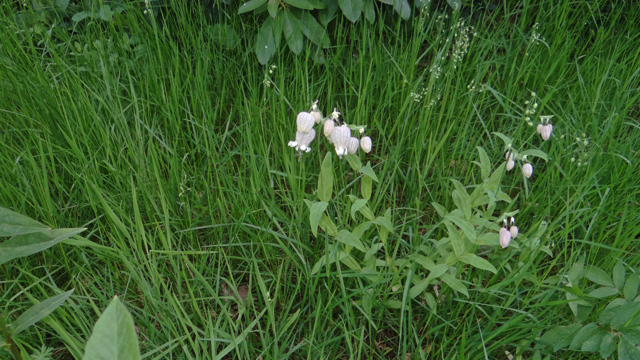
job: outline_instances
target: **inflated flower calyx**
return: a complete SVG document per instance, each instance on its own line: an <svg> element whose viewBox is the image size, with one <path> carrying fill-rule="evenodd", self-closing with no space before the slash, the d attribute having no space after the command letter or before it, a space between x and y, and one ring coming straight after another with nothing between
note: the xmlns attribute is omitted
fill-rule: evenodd
<svg viewBox="0 0 640 360"><path fill-rule="evenodd" d="M536 128L536 132L539 134L541 134L542 130L544 126L541 122L540 124L538 124Z"/></svg>
<svg viewBox="0 0 640 360"><path fill-rule="evenodd" d="M345 125L335 127L331 134L331 138L336 149L336 153L340 158L348 153L347 149L349 140L351 137L351 130Z"/></svg>
<svg viewBox="0 0 640 360"><path fill-rule="evenodd" d="M372 147L372 142L370 137L366 136L360 139L360 146L365 153L369 153L371 151Z"/></svg>
<svg viewBox="0 0 640 360"><path fill-rule="evenodd" d="M510 231L503 227L500 230L499 237L499 241L500 245L503 249L507 247L508 247L509 244L511 240L511 235Z"/></svg>
<svg viewBox="0 0 640 360"><path fill-rule="evenodd" d="M527 163L523 165L522 170L523 174L526 178L530 178L533 172L533 166L529 163Z"/></svg>
<svg viewBox="0 0 640 360"><path fill-rule="evenodd" d="M322 122L323 116L321 112L319 111L315 111L313 110L309 113L314 117L316 125L317 124L319 124Z"/></svg>
<svg viewBox="0 0 640 360"><path fill-rule="evenodd" d="M300 112L297 116L296 123L297 121L297 131L304 133L308 133L313 127L314 123L315 125L315 120L314 116L309 113L305 112Z"/></svg>
<svg viewBox="0 0 640 360"><path fill-rule="evenodd" d="M514 159L513 161L512 159L508 161L506 166L506 170L508 171L512 170L515 165Z"/></svg>
<svg viewBox="0 0 640 360"><path fill-rule="evenodd" d="M330 141L331 143L331 134L333 131L335 127L335 122L331 119L327 119L329 120L326 120L323 126L323 130L324 134Z"/></svg>
<svg viewBox="0 0 640 360"><path fill-rule="evenodd" d="M294 141L290 141L288 144L289 147L294 147L298 151L303 151L308 152L311 150L309 146L315 137L316 133L314 129L312 129L307 133L303 133L299 131L296 132L296 138Z"/></svg>
<svg viewBox="0 0 640 360"><path fill-rule="evenodd" d="M517 237L518 233L518 228L519 227L515 226L515 219L516 218L512 217L510 219L510 225L509 232L511 236L512 239L514 239Z"/></svg>
<svg viewBox="0 0 640 360"><path fill-rule="evenodd" d="M349 154L355 154L357 151L359 147L359 141L358 139L354 137L350 137L347 145L347 149Z"/></svg>
<svg viewBox="0 0 640 360"><path fill-rule="evenodd" d="M508 162L510 160L514 160L514 157L513 152L509 151L508 150L505 154L505 158Z"/></svg>
<svg viewBox="0 0 640 360"><path fill-rule="evenodd" d="M549 139L551 135L553 129L553 125L549 124L543 126L541 131L540 133L543 140L545 141Z"/></svg>

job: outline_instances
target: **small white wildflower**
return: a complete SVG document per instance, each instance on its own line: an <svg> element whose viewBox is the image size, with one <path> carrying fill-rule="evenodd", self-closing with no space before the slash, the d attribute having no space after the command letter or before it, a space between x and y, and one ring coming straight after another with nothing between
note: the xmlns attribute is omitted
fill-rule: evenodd
<svg viewBox="0 0 640 360"><path fill-rule="evenodd" d="M365 153L369 153L371 151L372 147L372 141L370 137L366 136L360 140L360 146Z"/></svg>
<svg viewBox="0 0 640 360"><path fill-rule="evenodd" d="M347 149L349 154L355 154L357 151L359 147L359 141L358 139L354 137L350 137L350 138L347 145Z"/></svg>
<svg viewBox="0 0 640 360"><path fill-rule="evenodd" d="M507 151L505 154L505 158L507 161L512 160L514 160L514 155L512 151Z"/></svg>
<svg viewBox="0 0 640 360"><path fill-rule="evenodd" d="M525 163L522 169L523 174L526 178L530 178L533 172L533 166L529 163Z"/></svg>
<svg viewBox="0 0 640 360"><path fill-rule="evenodd" d="M542 130L544 126L541 122L540 124L537 125L536 132L539 134L541 134Z"/></svg>
<svg viewBox="0 0 640 360"><path fill-rule="evenodd" d="M309 146L315 137L316 133L314 129L312 129L307 133L302 133L300 140L296 149L297 150L302 152L303 151L308 152L312 149Z"/></svg>
<svg viewBox="0 0 640 360"><path fill-rule="evenodd" d="M508 171L512 170L515 165L515 164L514 160L509 160L507 163L506 167L507 171Z"/></svg>
<svg viewBox="0 0 640 360"><path fill-rule="evenodd" d="M331 135L335 147L336 153L340 158L348 153L347 149L349 140L351 137L351 131L346 125L342 125L344 126L335 127Z"/></svg>
<svg viewBox="0 0 640 360"><path fill-rule="evenodd" d="M545 125L544 125L542 129L540 134L541 134L543 140L545 141L549 139L550 138L553 127L553 125L549 124Z"/></svg>
<svg viewBox="0 0 640 360"><path fill-rule="evenodd" d="M300 112L297 116L296 123L297 121L297 131L304 133L308 133L313 127L315 120L314 116L309 113L305 112Z"/></svg>
<svg viewBox="0 0 640 360"><path fill-rule="evenodd" d="M512 239L515 239L517 237L518 233L518 227L514 225L510 227L509 232L510 234Z"/></svg>
<svg viewBox="0 0 640 360"><path fill-rule="evenodd" d="M327 119L329 120L326 120L323 126L323 132L325 136L331 140L331 135L335 127L335 122L331 119Z"/></svg>
<svg viewBox="0 0 640 360"><path fill-rule="evenodd" d="M499 241L500 245L503 249L507 247L508 247L509 244L511 240L511 235L510 231L503 227L503 228L500 229L499 237Z"/></svg>
<svg viewBox="0 0 640 360"><path fill-rule="evenodd" d="M331 118L335 120L339 119L338 118L341 113L336 110L338 109L334 108L334 110L331 114Z"/></svg>

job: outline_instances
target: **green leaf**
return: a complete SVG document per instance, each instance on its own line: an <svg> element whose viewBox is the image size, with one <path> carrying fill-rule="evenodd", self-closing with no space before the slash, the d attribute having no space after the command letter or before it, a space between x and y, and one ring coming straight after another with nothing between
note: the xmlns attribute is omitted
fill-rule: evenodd
<svg viewBox="0 0 640 360"><path fill-rule="evenodd" d="M379 183L379 181L375 173L371 167L370 164L370 162L368 162L366 166L360 168L358 171L359 172L363 174L367 175L373 180Z"/></svg>
<svg viewBox="0 0 640 360"><path fill-rule="evenodd" d="M68 5L70 0L56 0L55 2L58 7L63 11L66 11L68 7Z"/></svg>
<svg viewBox="0 0 640 360"><path fill-rule="evenodd" d="M333 222L326 214L323 214L320 220L319 225L323 231L325 231L328 235L332 236L336 236L338 233L336 225Z"/></svg>
<svg viewBox="0 0 640 360"><path fill-rule="evenodd" d="M326 9L327 7L327 6L323 1L319 0L305 0L315 9Z"/></svg>
<svg viewBox="0 0 640 360"><path fill-rule="evenodd" d="M602 340L607 333L607 332L599 328L598 328L594 334L587 340L583 343L581 350L587 352L594 352L599 351Z"/></svg>
<svg viewBox="0 0 640 360"><path fill-rule="evenodd" d="M487 233L480 235L477 239L475 243L477 245L481 245L498 246L499 244L499 234L494 232L490 232L492 233Z"/></svg>
<svg viewBox="0 0 640 360"><path fill-rule="evenodd" d="M110 21L111 20L114 13L111 9L109 5L101 5L99 11L98 10L98 15L102 20L106 21Z"/></svg>
<svg viewBox="0 0 640 360"><path fill-rule="evenodd" d="M5 263L13 259L30 255L37 253L55 245L59 242L79 233L85 230L84 228L70 228L68 229L57 229L44 232L32 233L20 235L3 242L0 246L0 265Z"/></svg>
<svg viewBox="0 0 640 360"><path fill-rule="evenodd" d="M361 191L363 198L367 199L371 199L372 185L372 178L367 175L363 175L361 179Z"/></svg>
<svg viewBox="0 0 640 360"><path fill-rule="evenodd" d="M609 275L605 272L599 268L594 266L591 266L584 271L584 275L590 280L600 285L613 287L614 285L613 281Z"/></svg>
<svg viewBox="0 0 640 360"><path fill-rule="evenodd" d="M372 221L376 218L375 217L373 213L369 208L369 207L365 205L361 208L359 210L360 213L366 218L371 221Z"/></svg>
<svg viewBox="0 0 640 360"><path fill-rule="evenodd" d="M465 249L465 245L464 240L460 235L457 229L453 226L451 222L445 220L444 223L448 230L450 240L456 255L460 255L464 253Z"/></svg>
<svg viewBox="0 0 640 360"><path fill-rule="evenodd" d="M363 10L366 18L370 23L374 23L375 21L375 17L376 17L374 5L374 0L364 0L363 6Z"/></svg>
<svg viewBox="0 0 640 360"><path fill-rule="evenodd" d="M268 63L270 59L276 51L276 46L274 37L273 32L273 19L269 16L263 23L258 33L256 44L256 54L260 63L264 65Z"/></svg>
<svg viewBox="0 0 640 360"><path fill-rule="evenodd" d="M461 293L468 297L469 297L469 295L467 289L460 280L457 279L451 275L447 273L444 273L440 278L450 287L457 292Z"/></svg>
<svg viewBox="0 0 640 360"><path fill-rule="evenodd" d="M482 179L488 179L491 173L491 163L489 158L487 154L483 148L477 145L477 149L479 154L481 171L481 175Z"/></svg>
<svg viewBox="0 0 640 360"><path fill-rule="evenodd" d="M349 154L345 156L344 156L347 161L351 167L354 171L359 171L360 168L362 168L362 165L359 157L354 154Z"/></svg>
<svg viewBox="0 0 640 360"><path fill-rule="evenodd" d="M497 132L493 132L493 134L501 138L504 142L506 147L510 146L513 142L512 139L501 133Z"/></svg>
<svg viewBox="0 0 640 360"><path fill-rule="evenodd" d="M352 270L360 272L361 268L356 260L351 256L342 250L338 252L341 253L339 258L341 262Z"/></svg>
<svg viewBox="0 0 640 360"><path fill-rule="evenodd" d="M569 279L572 284L576 283L583 277L584 267L584 260L585 260L584 256L580 256L577 261L573 264L567 275Z"/></svg>
<svg viewBox="0 0 640 360"><path fill-rule="evenodd" d="M366 250L359 238L352 233L346 230L340 230L336 236L336 240L347 245L352 246L359 250L363 252L366 252Z"/></svg>
<svg viewBox="0 0 640 360"><path fill-rule="evenodd" d="M476 234L475 229L471 223L461 218L449 214L444 218L451 221L461 228L465 235L474 243L476 242Z"/></svg>
<svg viewBox="0 0 640 360"><path fill-rule="evenodd" d="M588 294L589 296L599 298L603 298L613 296L618 294L618 292L617 288L613 287L601 287L592 291Z"/></svg>
<svg viewBox="0 0 640 360"><path fill-rule="evenodd" d="M321 169L320 174L318 181L318 198L322 201L329 202L331 198L333 189L333 172L332 163L331 152L328 152L325 157L321 165Z"/></svg>
<svg viewBox="0 0 640 360"><path fill-rule="evenodd" d="M493 172L486 184L486 190L493 193L496 193L501 181L506 166L506 162L504 162Z"/></svg>
<svg viewBox="0 0 640 360"><path fill-rule="evenodd" d="M11 335L14 336L18 334L25 329L46 317L47 316L67 300L74 290L73 289L69 291L49 298L43 301L38 303L21 314L11 325Z"/></svg>
<svg viewBox="0 0 640 360"><path fill-rule="evenodd" d="M534 236L541 239L548 227L548 223L546 221L542 221L538 227L538 228Z"/></svg>
<svg viewBox="0 0 640 360"><path fill-rule="evenodd" d="M531 150L527 150L520 153L521 156L524 156L531 157L531 156L540 158L546 160L544 161L548 161L548 157L547 154L540 150L534 149L529 149Z"/></svg>
<svg viewBox="0 0 640 360"><path fill-rule="evenodd" d="M603 338L600 347L600 351L601 355L603 358L607 358L614 352L615 348L615 343L618 338L614 333L607 333Z"/></svg>
<svg viewBox="0 0 640 360"><path fill-rule="evenodd" d="M351 209L351 216L354 221L356 220L355 213L359 210L364 206L365 206L368 200L364 199L358 199L352 204Z"/></svg>
<svg viewBox="0 0 640 360"><path fill-rule="evenodd" d="M618 260L615 265L613 271L613 281L617 289L621 291L623 290L625 278L625 272L624 265L621 260Z"/></svg>
<svg viewBox="0 0 640 360"><path fill-rule="evenodd" d="M433 280L445 274L448 269L448 266L444 264L440 264L434 267L433 267L428 277L420 281L410 289L410 298L414 298L423 292Z"/></svg>
<svg viewBox="0 0 640 360"><path fill-rule="evenodd" d="M397 300L388 300L384 302L384 307L390 308L393 309L401 309L402 307L402 302L401 302Z"/></svg>
<svg viewBox="0 0 640 360"><path fill-rule="evenodd" d="M324 0L324 1L328 7L324 10L320 10L319 13L319 18L322 24L325 26L335 17L336 12L339 7L338 0Z"/></svg>
<svg viewBox="0 0 640 360"><path fill-rule="evenodd" d="M580 350L585 342L593 336L599 329L598 325L595 323L589 323L580 329L571 342L568 349L575 350Z"/></svg>
<svg viewBox="0 0 640 360"><path fill-rule="evenodd" d="M343 13L347 19L355 23L360 17L363 9L363 0L337 0Z"/></svg>
<svg viewBox="0 0 640 360"><path fill-rule="evenodd" d="M640 285L640 277L637 273L633 273L629 275L627 279L623 290L625 299L630 302L635 298L638 290L638 286Z"/></svg>
<svg viewBox="0 0 640 360"><path fill-rule="evenodd" d="M614 312L618 309L625 309L624 311L620 311L616 312L615 316L611 320L609 325L613 328L618 329L626 327L638 327L640 319L638 315L640 310L637 306L633 307L625 308L625 305L622 306L614 308Z"/></svg>
<svg viewBox="0 0 640 360"><path fill-rule="evenodd" d="M329 37L325 30L315 19L309 12L301 12L299 25L300 24L302 31L306 37L310 39L313 43L319 46L324 48L328 48L331 46Z"/></svg>
<svg viewBox="0 0 640 360"><path fill-rule="evenodd" d="M135 330L133 320L129 312L116 296L96 323L91 336L87 342L84 355L83 360L133 360L140 359L137 336Z"/></svg>
<svg viewBox="0 0 640 360"><path fill-rule="evenodd" d="M486 260L482 258L470 253L466 253L458 256L459 260L465 263L473 266L477 268L493 272L494 274L498 272L493 265Z"/></svg>
<svg viewBox="0 0 640 360"><path fill-rule="evenodd" d="M324 212L328 205L328 202L316 202L311 206L310 213L310 223L312 232L315 237L317 237L317 229L319 225L320 220Z"/></svg>
<svg viewBox="0 0 640 360"><path fill-rule="evenodd" d="M631 302L616 307L605 309L600 315L597 322L602 325L611 325L613 321L616 317L618 322L622 319L626 321L632 317L640 307L640 302Z"/></svg>
<svg viewBox="0 0 640 360"><path fill-rule="evenodd" d="M619 330L619 331L623 336L626 340L635 345L640 345L640 330L636 328L624 328Z"/></svg>
<svg viewBox="0 0 640 360"><path fill-rule="evenodd" d="M77 23L88 17L89 17L93 18L93 14L92 11L81 11L83 12L79 12L73 15L72 20L73 21Z"/></svg>
<svg viewBox="0 0 640 360"><path fill-rule="evenodd" d="M392 233L393 233L394 229L393 230L393 225L391 221L385 217L377 217L372 223L382 226L387 230Z"/></svg>
<svg viewBox="0 0 640 360"><path fill-rule="evenodd" d="M308 1L304 0L283 0L284 2L293 6L300 9L309 10L313 10L313 7Z"/></svg>
<svg viewBox="0 0 640 360"><path fill-rule="evenodd" d="M267 2L267 0L251 0L247 2L246 2L239 8L238 13L239 14L245 13L254 10L258 8Z"/></svg>
<svg viewBox="0 0 640 360"><path fill-rule="evenodd" d="M454 11L460 11L461 7L461 0L447 0L448 4L452 7Z"/></svg>
<svg viewBox="0 0 640 360"><path fill-rule="evenodd" d="M408 1L406 0L394 0L394 10L400 15L403 20L407 20L410 18L411 12L411 8Z"/></svg>
<svg viewBox="0 0 640 360"><path fill-rule="evenodd" d="M0 206L0 236L14 236L50 230L50 228L31 218Z"/></svg>
<svg viewBox="0 0 640 360"><path fill-rule="evenodd" d="M452 178L451 180L456 188L456 190L452 192L454 202L458 208L464 212L465 219L469 220L471 217L471 202L470 197L463 185L458 181Z"/></svg>
<svg viewBox="0 0 640 360"><path fill-rule="evenodd" d="M231 26L222 24L216 24L211 27L211 36L214 42L221 46L232 48L236 47L239 42L239 38Z"/></svg>
<svg viewBox="0 0 640 360"><path fill-rule="evenodd" d="M435 202L431 202L432 205L438 214L441 218L444 218L448 212L447 211L443 206Z"/></svg>
<svg viewBox="0 0 640 360"><path fill-rule="evenodd" d="M556 336L553 343L554 348L554 352L566 347L570 345L575 335L579 332L583 325L577 323L573 323L563 328Z"/></svg>
<svg viewBox="0 0 640 360"><path fill-rule="evenodd" d="M279 5L279 1L277 0L268 0L267 7L267 9L269 13L272 18L276 18L278 10Z"/></svg>
<svg viewBox="0 0 640 360"><path fill-rule="evenodd" d="M636 360L640 359L640 350L633 345L624 338L620 342L618 348L618 360Z"/></svg>

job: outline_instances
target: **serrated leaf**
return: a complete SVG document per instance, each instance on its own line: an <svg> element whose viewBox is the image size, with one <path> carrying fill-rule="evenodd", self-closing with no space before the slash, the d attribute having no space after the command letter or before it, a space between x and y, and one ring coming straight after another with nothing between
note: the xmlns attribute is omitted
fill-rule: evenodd
<svg viewBox="0 0 640 360"><path fill-rule="evenodd" d="M482 258L470 253L466 253L459 256L458 255L458 259L464 263L471 265L477 268L493 272L494 274L498 272L495 267L490 263L486 260Z"/></svg>
<svg viewBox="0 0 640 360"><path fill-rule="evenodd" d="M0 206L0 236L14 236L50 230L50 228L43 224L29 217Z"/></svg>
<svg viewBox="0 0 640 360"><path fill-rule="evenodd" d="M363 6L363 0L338 0L341 9L345 17L349 20L355 23L360 17L362 12Z"/></svg>
<svg viewBox="0 0 640 360"><path fill-rule="evenodd" d="M358 199L352 204L351 209L351 216L354 221L356 220L355 213L359 210L364 206L365 206L368 200L364 199Z"/></svg>
<svg viewBox="0 0 640 360"><path fill-rule="evenodd" d="M263 23L258 33L256 43L256 54L260 63L264 65L268 63L270 59L276 51L276 47L273 32L273 19L269 16Z"/></svg>
<svg viewBox="0 0 640 360"><path fill-rule="evenodd" d="M302 12L300 16L300 22L299 22L301 29L305 36L315 44L319 46L324 48L328 48L331 46L329 37L326 31L315 19L309 12Z"/></svg>
<svg viewBox="0 0 640 360"><path fill-rule="evenodd" d="M605 272L599 268L594 266L589 266L591 267L586 268L584 272L584 276L590 280L600 285L613 287L614 285L613 281L609 275Z"/></svg>
<svg viewBox="0 0 640 360"><path fill-rule="evenodd" d="M11 335L14 336L18 334L30 326L41 320L47 316L66 301L73 292L73 289L66 292L49 298L43 301L38 303L22 313L11 325Z"/></svg>
<svg viewBox="0 0 640 360"><path fill-rule="evenodd" d="M363 175L361 179L361 191L363 198L367 199L371 199L372 185L372 178L367 175Z"/></svg>
<svg viewBox="0 0 640 360"><path fill-rule="evenodd" d="M444 218L451 221L461 228L461 229L467 237L468 238L474 243L476 242L476 234L475 229L471 223L461 218L449 214Z"/></svg>
<svg viewBox="0 0 640 360"><path fill-rule="evenodd" d="M607 358L614 352L615 348L615 343L618 338L614 333L606 333L602 340L601 344L600 345L600 353L603 358Z"/></svg>
<svg viewBox="0 0 640 360"><path fill-rule="evenodd" d="M243 3L243 5L239 8L238 13L239 14L245 13L254 10L258 8L264 4L267 3L267 0L250 0L250 1Z"/></svg>
<svg viewBox="0 0 640 360"><path fill-rule="evenodd" d="M580 350L585 342L593 336L599 329L598 325L595 323L589 323L580 329L571 342L568 349L575 350Z"/></svg>
<svg viewBox="0 0 640 360"><path fill-rule="evenodd" d="M316 202L311 206L310 213L310 223L312 232L315 237L317 237L317 230L321 218L328 205L328 202Z"/></svg>
<svg viewBox="0 0 640 360"><path fill-rule="evenodd" d="M491 162L486 152L482 147L478 146L477 145L477 149L479 154L480 161L481 175L482 179L486 179L490 176L491 172Z"/></svg>
<svg viewBox="0 0 640 360"><path fill-rule="evenodd" d="M627 279L623 290L625 299L630 302L635 298L640 284L640 277L637 273L633 273L629 275Z"/></svg>
<svg viewBox="0 0 640 360"><path fill-rule="evenodd" d="M325 157L321 165L321 170L318 182L318 198L322 201L329 202L331 198L333 189L333 170L332 163L331 152L328 152Z"/></svg>
<svg viewBox="0 0 640 360"><path fill-rule="evenodd" d="M71 228L67 229L59 229L49 230L45 232L30 233L16 236L0 244L0 265L16 258L23 257L34 254L47 249L68 238L80 233L87 229L81 228Z"/></svg>
<svg viewBox="0 0 640 360"><path fill-rule="evenodd" d="M618 360L636 360L640 359L640 350L630 343L624 338L620 342L618 348Z"/></svg>
<svg viewBox="0 0 640 360"><path fill-rule="evenodd" d="M617 289L621 291L623 290L625 279L625 272L624 265L621 260L618 260L615 265L613 271L613 281Z"/></svg>
<svg viewBox="0 0 640 360"><path fill-rule="evenodd" d="M363 10L366 18L370 23L374 23L375 21L376 14L375 13L374 1L372 0L364 0L363 6Z"/></svg>
<svg viewBox="0 0 640 360"><path fill-rule="evenodd" d="M363 252L366 252L366 250L359 238L352 233L346 230L340 230L336 236L336 240L344 244L354 247L359 250Z"/></svg>
<svg viewBox="0 0 640 360"><path fill-rule="evenodd" d="M531 156L540 158L546 160L544 161L548 161L548 157L547 154L540 150L534 149L529 149L531 150L527 150L520 153L521 156L524 156L531 157Z"/></svg>
<svg viewBox="0 0 640 360"><path fill-rule="evenodd" d="M614 287L601 287L592 291L588 294L589 296L599 298L603 298L613 296L618 294L618 290Z"/></svg>
<svg viewBox="0 0 640 360"><path fill-rule="evenodd" d="M461 293L468 297L469 297L469 295L467 289L460 280L457 279L451 275L447 273L444 273L440 278L450 287L457 292Z"/></svg>
<svg viewBox="0 0 640 360"><path fill-rule="evenodd" d="M358 171L359 172L363 174L367 175L373 180L377 182L379 182L377 177L370 165L370 162L368 162L366 166L360 168Z"/></svg>
<svg viewBox="0 0 640 360"><path fill-rule="evenodd" d="M140 355L138 345L138 340L135 329L133 320L129 312L116 296L96 323L91 336L87 342L84 355L83 360L133 360L140 359Z"/></svg>

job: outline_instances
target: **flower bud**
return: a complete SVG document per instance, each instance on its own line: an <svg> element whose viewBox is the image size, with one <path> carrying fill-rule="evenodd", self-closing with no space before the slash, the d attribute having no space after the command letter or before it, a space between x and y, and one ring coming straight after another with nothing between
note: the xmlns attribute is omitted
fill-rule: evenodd
<svg viewBox="0 0 640 360"><path fill-rule="evenodd" d="M365 136L360 141L360 146L365 153L369 153L371 151L372 147L372 142L370 138L371 137Z"/></svg>
<svg viewBox="0 0 640 360"><path fill-rule="evenodd" d="M517 237L518 233L518 227L514 225L512 225L509 230L510 235L512 239L515 239Z"/></svg>
<svg viewBox="0 0 640 360"><path fill-rule="evenodd" d="M503 249L507 247L508 247L509 244L511 240L511 235L510 231L505 228L501 228L500 230L499 237L499 241L500 245Z"/></svg>
<svg viewBox="0 0 640 360"><path fill-rule="evenodd" d="M539 124L538 123L536 130L537 133L540 134L541 134L542 130L544 126L544 125L541 124L543 123Z"/></svg>
<svg viewBox="0 0 640 360"><path fill-rule="evenodd" d="M544 126L543 127L540 134L541 134L543 140L547 141L550 137L553 127L551 124L548 124Z"/></svg>
<svg viewBox="0 0 640 360"><path fill-rule="evenodd" d="M359 141L357 138L353 137L351 137L348 142L347 147L347 149L349 154L355 154L357 151L359 147Z"/></svg>
<svg viewBox="0 0 640 360"><path fill-rule="evenodd" d="M344 126L335 127L331 134L332 140L334 144L336 151L337 155L342 159L342 155L347 155L347 149L349 140L351 137L351 131L346 125L342 125Z"/></svg>
<svg viewBox="0 0 640 360"><path fill-rule="evenodd" d="M512 151L507 151L505 154L505 158L507 161L514 160L514 155Z"/></svg>
<svg viewBox="0 0 640 360"><path fill-rule="evenodd" d="M515 164L514 160L509 160L507 163L506 167L507 171L510 171L515 165Z"/></svg>
<svg viewBox="0 0 640 360"><path fill-rule="evenodd" d="M530 178L533 172L533 166L529 163L525 163L522 169L523 174L526 178Z"/></svg>
<svg viewBox="0 0 640 360"><path fill-rule="evenodd" d="M316 124L320 124L322 122L323 116L321 112L319 111L314 111L316 110L310 112L310 114L314 117L315 121Z"/></svg>
<svg viewBox="0 0 640 360"><path fill-rule="evenodd" d="M314 116L309 113L305 112L300 112L297 116L297 131L304 133L308 133L313 127L315 120Z"/></svg>
<svg viewBox="0 0 640 360"><path fill-rule="evenodd" d="M331 134L333 131L335 127L335 124L333 120L331 119L327 119L329 120L325 121L323 128L324 135L331 140Z"/></svg>

